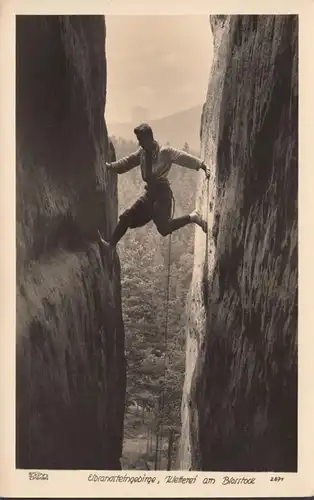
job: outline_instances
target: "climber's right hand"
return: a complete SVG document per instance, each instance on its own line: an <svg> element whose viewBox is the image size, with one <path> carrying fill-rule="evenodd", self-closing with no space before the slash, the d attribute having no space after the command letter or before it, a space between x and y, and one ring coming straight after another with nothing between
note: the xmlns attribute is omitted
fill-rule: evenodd
<svg viewBox="0 0 314 500"><path fill-rule="evenodd" d="M202 167L201 167L204 171L206 175L207 180L209 177L210 179L210 169L208 165L203 162Z"/></svg>

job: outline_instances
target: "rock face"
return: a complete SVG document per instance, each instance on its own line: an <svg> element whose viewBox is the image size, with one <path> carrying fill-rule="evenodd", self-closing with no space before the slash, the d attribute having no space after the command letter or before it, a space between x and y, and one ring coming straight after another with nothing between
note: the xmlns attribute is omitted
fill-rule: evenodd
<svg viewBox="0 0 314 500"><path fill-rule="evenodd" d="M124 337L121 309L119 261L100 254L97 239L97 228L107 237L117 220L117 195L116 176L107 173L103 167L105 160L110 157L104 115L106 91L105 23L103 16L18 16L16 25L17 61L16 120L17 189L16 194L17 226L17 361L16 413L17 421L16 448L18 468L119 469L122 448L125 382Z"/></svg>
<svg viewBox="0 0 314 500"><path fill-rule="evenodd" d="M210 230L207 245L205 236L197 229L195 244L195 262L188 306L186 377L182 405L183 422L180 467L184 469L235 471L297 471L297 257L298 123L298 24L295 16L213 16L210 21L215 45L214 57L206 102L203 109L201 133L202 157L212 167L213 176L208 186L201 172L198 205L208 217Z"/></svg>

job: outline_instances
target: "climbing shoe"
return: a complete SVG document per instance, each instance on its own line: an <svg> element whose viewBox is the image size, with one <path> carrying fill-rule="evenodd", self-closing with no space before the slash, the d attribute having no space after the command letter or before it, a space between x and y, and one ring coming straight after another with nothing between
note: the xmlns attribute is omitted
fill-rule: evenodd
<svg viewBox="0 0 314 500"><path fill-rule="evenodd" d="M207 233L208 228L207 227L207 223L202 217L198 210L194 210L190 215L191 221L198 225L199 226L203 229L204 233Z"/></svg>

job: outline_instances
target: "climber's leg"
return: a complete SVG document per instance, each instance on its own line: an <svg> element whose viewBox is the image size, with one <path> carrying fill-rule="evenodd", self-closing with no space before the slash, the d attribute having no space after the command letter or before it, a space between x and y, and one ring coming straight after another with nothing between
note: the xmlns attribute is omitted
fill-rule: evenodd
<svg viewBox="0 0 314 500"><path fill-rule="evenodd" d="M153 219L158 231L163 237L191 223L195 223L201 227L205 233L207 230L207 224L196 210L190 214L175 218L171 218L172 198L172 192L170 186L161 186L153 206Z"/></svg>
<svg viewBox="0 0 314 500"><path fill-rule="evenodd" d="M166 236L174 231L175 231L191 223L192 221L189 215L184 216L176 218L164 218L164 217L157 214L154 218L154 221L158 231L162 236ZM156 213L157 211L159 209L156 209Z"/></svg>
<svg viewBox="0 0 314 500"><path fill-rule="evenodd" d="M102 241L103 244L110 247L115 247L124 235L127 232L128 228L135 228L140 227L148 223L152 218L152 201L146 192L128 209L121 214L119 218L119 221L109 241L107 242L103 240Z"/></svg>
<svg viewBox="0 0 314 500"><path fill-rule="evenodd" d="M117 225L109 241L109 242L112 246L116 246L117 244L127 231L129 226L127 218L121 217L120 217Z"/></svg>

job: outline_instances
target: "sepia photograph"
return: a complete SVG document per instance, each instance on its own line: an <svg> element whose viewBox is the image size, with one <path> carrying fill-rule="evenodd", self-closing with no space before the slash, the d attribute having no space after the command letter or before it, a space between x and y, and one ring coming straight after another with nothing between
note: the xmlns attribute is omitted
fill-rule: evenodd
<svg viewBox="0 0 314 500"><path fill-rule="evenodd" d="M16 264L16 340L15 467L45 475L47 470L135 471L182 471L187 474L199 471L233 473L298 473L298 220L299 138L299 15L212 15L208 6L208 14L156 15L19 15L15 16Z"/></svg>

